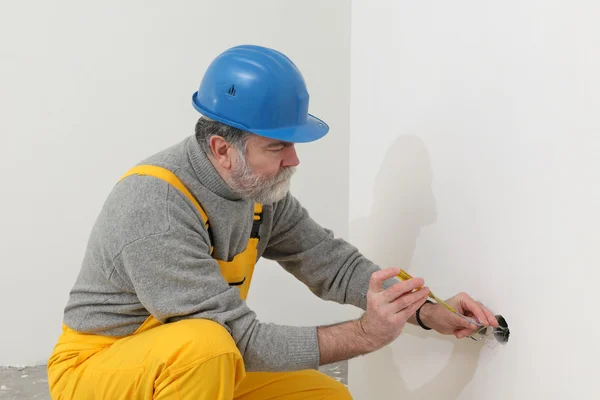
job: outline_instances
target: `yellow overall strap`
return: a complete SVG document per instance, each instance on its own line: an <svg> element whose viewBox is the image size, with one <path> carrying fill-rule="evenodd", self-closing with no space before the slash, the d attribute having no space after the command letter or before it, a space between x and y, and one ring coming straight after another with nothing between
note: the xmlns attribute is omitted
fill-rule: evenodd
<svg viewBox="0 0 600 400"><path fill-rule="evenodd" d="M120 178L119 182L125 178L132 175L136 175L149 176L161 179L172 185L188 198L196 208L200 214L207 230L209 230L209 224L207 215L193 195L191 193L174 173L165 168L152 165L139 165L131 169ZM212 254L214 247L211 245L210 253Z"/></svg>
<svg viewBox="0 0 600 400"><path fill-rule="evenodd" d="M251 234L251 238L260 238L259 235L259 230L260 226L262 223L262 204L255 203L254 208L253 224Z"/></svg>

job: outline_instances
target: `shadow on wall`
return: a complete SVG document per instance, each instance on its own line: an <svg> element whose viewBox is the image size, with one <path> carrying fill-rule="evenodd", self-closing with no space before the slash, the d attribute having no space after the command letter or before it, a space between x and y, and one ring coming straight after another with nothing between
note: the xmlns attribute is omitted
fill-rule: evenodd
<svg viewBox="0 0 600 400"><path fill-rule="evenodd" d="M433 174L428 150L421 139L415 136L400 136L387 151L381 169L376 177L374 198L370 215L352 222L350 228L352 243L358 247L363 254L383 268L397 266L409 271L419 234L423 227L433 224L437 219L436 203L432 189ZM361 376L373 398L387 398L391 395L403 399L455 399L471 380L476 369L482 345L469 339L458 340L453 336L445 336L407 324L399 341L360 360ZM442 340L453 344L451 355L442 357L448 360L439 373L419 388L410 390L401 373L398 360L394 360L393 346L399 346L398 351L405 354L403 361L418 357L432 357L424 340ZM401 348L404 340L413 343L423 341L422 346ZM433 367L437 360L416 363L422 368ZM407 365L403 369L412 368Z"/></svg>

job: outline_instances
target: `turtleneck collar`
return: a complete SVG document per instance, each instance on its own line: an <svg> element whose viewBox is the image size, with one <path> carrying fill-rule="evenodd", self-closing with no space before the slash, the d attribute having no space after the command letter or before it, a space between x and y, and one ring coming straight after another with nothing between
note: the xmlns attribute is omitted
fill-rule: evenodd
<svg viewBox="0 0 600 400"><path fill-rule="evenodd" d="M195 136L191 136L188 140L186 145L189 158L192 166L197 177L201 184L211 191L219 196L231 201L243 200L241 196L233 191L230 186L226 183L217 171L212 163L206 154L202 149L196 140Z"/></svg>

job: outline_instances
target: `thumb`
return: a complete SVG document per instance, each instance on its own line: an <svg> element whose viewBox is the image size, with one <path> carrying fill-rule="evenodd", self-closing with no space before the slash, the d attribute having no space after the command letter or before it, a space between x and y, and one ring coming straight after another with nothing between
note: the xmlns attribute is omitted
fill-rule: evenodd
<svg viewBox="0 0 600 400"><path fill-rule="evenodd" d="M456 315L456 316L460 322L459 322L457 327L460 327L465 328L471 330L475 330L479 328L479 324L478 326L477 323L471 322L467 319L471 319L467 317L463 317Z"/></svg>
<svg viewBox="0 0 600 400"><path fill-rule="evenodd" d="M459 339L463 338L474 333L479 327L475 324L470 322L464 318L463 318L455 314L456 320L455 318L456 323L454 333L455 336Z"/></svg>
<svg viewBox="0 0 600 400"><path fill-rule="evenodd" d="M465 328L461 329L457 329L453 332L456 337L456 338L461 339L471 334L472 330Z"/></svg>

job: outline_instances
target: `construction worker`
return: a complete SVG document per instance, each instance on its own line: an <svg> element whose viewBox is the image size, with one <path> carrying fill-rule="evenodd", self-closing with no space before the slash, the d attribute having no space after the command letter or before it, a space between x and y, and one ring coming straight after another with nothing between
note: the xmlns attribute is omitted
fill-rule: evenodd
<svg viewBox="0 0 600 400"><path fill-rule="evenodd" d="M395 279L398 268L380 269L351 245L317 224L289 191L290 179L299 161L293 144L314 141L328 133L329 125L308 113L309 97L302 74L288 57L272 49L256 46L237 46L223 52L210 64L191 103L201 115L193 135L133 167L120 178L109 195L92 230L81 268L64 311L62 332L48 362L49 386L53 399L326 399L351 399L347 387L318 371L319 366L373 352L397 339L407 322L462 338L475 332L477 326L426 300L428 292L421 277L403 281ZM260 257L274 260L321 298L365 309L362 318L328 326L287 326L261 322L245 302L252 279L254 266ZM485 325L498 326L493 314L463 292L449 300L454 307Z"/></svg>

